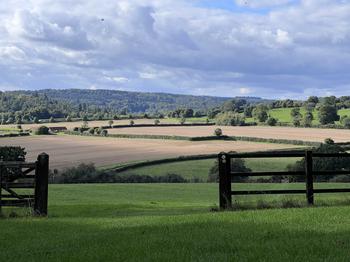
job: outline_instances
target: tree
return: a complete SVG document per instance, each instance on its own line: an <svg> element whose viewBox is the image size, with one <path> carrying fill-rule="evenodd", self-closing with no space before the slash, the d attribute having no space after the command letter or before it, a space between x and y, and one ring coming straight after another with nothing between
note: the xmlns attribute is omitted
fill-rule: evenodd
<svg viewBox="0 0 350 262"><path fill-rule="evenodd" d="M160 124L160 120L159 119L155 119L154 121L154 125L159 125Z"/></svg>
<svg viewBox="0 0 350 262"><path fill-rule="evenodd" d="M113 120L109 120L108 123L109 127L113 127L111 126L115 123L114 122Z"/></svg>
<svg viewBox="0 0 350 262"><path fill-rule="evenodd" d="M245 124L245 120L244 117L237 113L231 112L223 112L225 113L221 113L216 116L216 123L217 125L232 126L242 126Z"/></svg>
<svg viewBox="0 0 350 262"><path fill-rule="evenodd" d="M34 130L34 134L37 135L48 135L49 133L49 128L46 126L42 126L38 127L38 128Z"/></svg>
<svg viewBox="0 0 350 262"><path fill-rule="evenodd" d="M345 128L350 129L350 117L346 117L342 119L342 124Z"/></svg>
<svg viewBox="0 0 350 262"><path fill-rule="evenodd" d="M350 163L347 158L322 157L324 158L315 158L313 161L313 170L318 171L341 170L350 170ZM313 149L313 152L320 153L346 153L346 150L340 146L334 143L333 139L326 139L325 142L318 147ZM298 161L294 164L288 166L287 169L290 171L303 171L305 166L305 159L303 158L302 160ZM328 175L324 176L316 176L316 181L327 181L335 176L333 175ZM298 176L292 176L288 178L291 181L302 181L306 178Z"/></svg>
<svg viewBox="0 0 350 262"><path fill-rule="evenodd" d="M87 115L84 115L82 121L83 119L83 123L84 122L90 121L89 120Z"/></svg>
<svg viewBox="0 0 350 262"><path fill-rule="evenodd" d="M253 110L253 114L254 118L255 118L260 122L264 122L268 119L268 115L267 113L268 109L266 105L262 104L258 104Z"/></svg>
<svg viewBox="0 0 350 262"><path fill-rule="evenodd" d="M39 124L39 121L38 117L34 117L33 122L37 124L38 122Z"/></svg>
<svg viewBox="0 0 350 262"><path fill-rule="evenodd" d="M231 160L231 171L234 172L243 172L241 173L247 172L251 172L251 169L247 168L245 164L245 160L240 158L235 158ZM208 182L217 182L219 181L219 177L218 162L216 161L212 167L209 172L208 178ZM243 182L248 180L248 177L246 176L232 176L231 180L233 181L231 182Z"/></svg>
<svg viewBox="0 0 350 262"><path fill-rule="evenodd" d="M278 122L277 119L276 119L272 117L270 117L269 119L268 117L267 124L270 126L276 126L277 122Z"/></svg>
<svg viewBox="0 0 350 262"><path fill-rule="evenodd" d="M301 118L301 116L302 116L300 112L300 108L294 108L290 111L292 112L290 113L292 118Z"/></svg>
<svg viewBox="0 0 350 262"><path fill-rule="evenodd" d="M323 104L319 107L318 112L319 120L322 125L330 124L334 124L335 121L339 121L339 114L338 116L336 107L327 103L326 105L326 103L324 104Z"/></svg>
<svg viewBox="0 0 350 262"><path fill-rule="evenodd" d="M108 134L108 130L104 129L103 129L100 134L102 136L107 136Z"/></svg>
<svg viewBox="0 0 350 262"><path fill-rule="evenodd" d="M314 118L312 113L311 111L307 111L304 116L302 121L303 125L303 126L307 127L311 127L312 126L312 122Z"/></svg>
<svg viewBox="0 0 350 262"><path fill-rule="evenodd" d="M218 128L217 127L214 131L214 135L218 137L222 136L223 132L222 133L222 129Z"/></svg>
<svg viewBox="0 0 350 262"><path fill-rule="evenodd" d="M135 123L133 120L130 120L130 126L133 126Z"/></svg>

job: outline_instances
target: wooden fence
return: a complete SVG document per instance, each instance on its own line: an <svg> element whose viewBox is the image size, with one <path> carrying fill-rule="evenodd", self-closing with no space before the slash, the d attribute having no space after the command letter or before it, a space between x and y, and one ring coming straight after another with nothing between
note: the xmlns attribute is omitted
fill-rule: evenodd
<svg viewBox="0 0 350 262"><path fill-rule="evenodd" d="M313 188L314 176L335 175L339 175L350 174L350 170L341 170L319 171L313 170L313 157L322 158L350 158L350 154L344 153L315 153L311 151L292 151L288 152L276 152L242 153L221 153L218 155L219 173L219 204L221 209L227 209L232 208L232 195L250 195L273 194L306 194L307 204L314 205L314 193L331 193L350 192L350 188L315 189ZM306 183L304 190L264 190L232 191L231 187L232 179L235 176L245 177L248 176L275 176L304 176ZM305 158L305 166L304 171L293 171L271 172L231 172L231 160L235 158L289 158L291 157L298 157Z"/></svg>
<svg viewBox="0 0 350 262"><path fill-rule="evenodd" d="M0 161L0 213L3 206L10 206L29 207L33 209L35 215L42 216L47 216L48 192L49 157L47 154L43 153L38 156L37 161L32 163L17 161L12 161L6 162Z"/></svg>

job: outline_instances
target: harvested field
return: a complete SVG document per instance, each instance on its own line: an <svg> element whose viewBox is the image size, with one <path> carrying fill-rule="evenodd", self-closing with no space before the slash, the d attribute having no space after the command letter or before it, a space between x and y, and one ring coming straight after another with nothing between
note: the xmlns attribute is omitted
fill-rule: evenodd
<svg viewBox="0 0 350 262"><path fill-rule="evenodd" d="M58 136L53 135L51 136L35 136L27 137L5 138L0 139L0 145L22 146L26 148L28 160L34 160L39 153L44 152L49 153L51 160L51 168L55 168L60 169L65 167L74 166L82 162L87 163L92 162L99 166L109 165L126 162L135 161L159 159L184 155L188 155L218 153L222 151L250 151L269 150L287 148L292 148L293 146L289 145L257 143L236 141L202 141L198 142L166 140L140 139L123 139L96 137L92 137L70 136L66 135Z"/></svg>
<svg viewBox="0 0 350 262"><path fill-rule="evenodd" d="M75 127L80 127L83 125L83 121L79 121L75 122L62 122L52 123L30 124L23 124L21 125L24 130L33 128L38 127L44 125L50 127L67 127L67 129L72 129ZM89 127L93 127L108 126L108 120L104 120L102 121L88 121L88 125ZM133 120L136 124L152 124L154 123L154 119L137 119ZM114 121L114 125L125 125L130 123L130 120L112 120ZM18 126L15 124L11 125L0 125L0 128L15 128ZM162 123L171 123L173 122L169 121L163 120Z"/></svg>
<svg viewBox="0 0 350 262"><path fill-rule="evenodd" d="M345 142L350 141L350 130L332 129L303 128L283 127L250 126L241 127L219 126L223 131L223 135L234 136L241 136L265 138L283 139L322 142L327 138L331 138L338 142ZM109 134L133 134L164 135L171 135L192 137L205 136L209 136L213 135L214 131L218 126L198 126L194 127L149 127L131 128L109 129Z"/></svg>
<svg viewBox="0 0 350 262"><path fill-rule="evenodd" d="M66 127L71 130L75 127L80 127L83 125L83 121L77 121L75 122L63 122L51 123L29 124L23 124L21 125L24 130L25 130L37 127L44 125L50 127ZM88 121L88 125L89 127L93 127L108 126L108 120L102 120L100 121ZM134 123L137 124L154 124L155 119L133 119ZM166 119L160 119L160 123L165 124L179 124L179 119L174 118ZM123 119L119 120L113 120L113 125L129 125L130 123L130 119ZM191 119L187 119L187 123L195 122L196 123L204 123L206 118L189 118ZM0 129L17 129L17 124L12 124L10 125L0 125Z"/></svg>

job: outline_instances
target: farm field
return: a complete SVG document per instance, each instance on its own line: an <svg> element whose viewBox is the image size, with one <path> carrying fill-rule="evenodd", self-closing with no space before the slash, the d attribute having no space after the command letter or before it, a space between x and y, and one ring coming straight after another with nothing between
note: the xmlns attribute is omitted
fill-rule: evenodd
<svg viewBox="0 0 350 262"><path fill-rule="evenodd" d="M49 218L32 218L0 219L0 261L7 261L131 261L271 261L342 261L350 255L349 225L350 221L350 207L345 205L349 200L349 195L316 196L316 204L338 204L337 206L327 207L255 210L226 212L211 212L210 208L217 206L217 184L97 184L93 185L51 185L49 189ZM240 188L256 187L268 189L282 187L302 188L302 184L272 185L241 184ZM274 196L269 199L284 204L289 198L282 196ZM250 197L250 201L257 203L261 197ZM303 196L295 198L301 202L305 201ZM350 186L341 184L327 186Z"/></svg>
<svg viewBox="0 0 350 262"><path fill-rule="evenodd" d="M83 125L83 121L77 121L73 122L64 122L50 123L28 124L23 124L21 125L24 130L33 128L38 127L44 125L50 127L54 126L55 127L60 127L64 126L71 130L75 127L80 127ZM93 127L108 126L108 120L102 120L98 121L88 121L88 126ZM163 118L165 119L160 119L160 123L167 124L165 123L172 124L178 124L181 120L178 118ZM187 118L185 122L190 123L194 122L197 123L205 123L207 118L205 116L200 118ZM155 119L132 119L137 124L154 124ZM113 120L113 125L130 125L130 119L122 119L120 120ZM17 130L17 124L11 124L9 125L0 125L0 130L4 129L5 130Z"/></svg>
<svg viewBox="0 0 350 262"><path fill-rule="evenodd" d="M142 139L123 139L99 137L91 137L60 135L53 135L49 136L38 136L7 138L0 138L1 145L20 146L24 147L28 153L27 160L34 160L38 154L45 152L50 155L50 168L54 168L61 169L65 167L75 166L82 162L87 163L93 162L98 166L103 166L126 162L160 159L185 155L205 154L218 153L222 151L258 151L288 148L296 147L289 145L245 142L239 141L202 141L196 142L168 140Z"/></svg>
<svg viewBox="0 0 350 262"><path fill-rule="evenodd" d="M293 108L275 108L277 109L272 109L268 111L268 114L272 117L276 118L279 122L292 124L293 121L291 116L291 112ZM340 117L345 116L345 115L350 116L350 109L340 109L339 111L338 109L338 114ZM320 124L318 117L318 114L316 110L313 110L313 113L314 119L312 123L315 124ZM303 116L306 112L306 111L304 107L300 108L300 112ZM254 118L246 118L246 122L255 122ZM339 124L339 121L335 123Z"/></svg>
<svg viewBox="0 0 350 262"><path fill-rule="evenodd" d="M132 128L110 129L108 130L110 134L130 134L145 135L143 134L152 135L166 135L173 136L171 135L192 137L207 136L212 136L216 128L218 127L222 129L224 135L233 136L241 136L265 138L283 139L322 142L327 138L331 138L338 142L350 141L350 130L332 129L303 128L283 127L253 126L245 126L241 127L233 126L207 126L185 127L178 126L180 127L148 127Z"/></svg>

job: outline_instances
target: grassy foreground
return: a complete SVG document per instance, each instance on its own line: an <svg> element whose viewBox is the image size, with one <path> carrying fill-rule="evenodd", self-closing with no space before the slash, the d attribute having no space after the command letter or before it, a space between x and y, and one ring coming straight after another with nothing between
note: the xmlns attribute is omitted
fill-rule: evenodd
<svg viewBox="0 0 350 262"><path fill-rule="evenodd" d="M0 219L0 261L7 261L346 261L350 254L350 207L344 206L309 208L256 210L228 212L209 212L210 208L217 204L217 184L143 184L101 185L58 185L50 186L50 218L32 218ZM299 188L304 185L272 185L266 184L258 187L270 188L290 186ZM329 198L330 202L344 198L349 199L350 195L336 195ZM274 196L270 200L284 200L283 196ZM244 184L238 186L244 188L258 186ZM321 198L328 201L328 195ZM321 199L316 196L316 203ZM300 195L300 201L305 197Z"/></svg>

